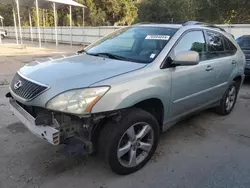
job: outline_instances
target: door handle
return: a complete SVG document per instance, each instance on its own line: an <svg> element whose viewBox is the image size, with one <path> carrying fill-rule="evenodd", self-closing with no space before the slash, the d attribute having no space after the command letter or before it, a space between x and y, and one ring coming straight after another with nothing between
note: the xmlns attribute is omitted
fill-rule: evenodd
<svg viewBox="0 0 250 188"><path fill-rule="evenodd" d="M206 71L212 71L213 69L214 68L210 65L208 65L206 69Z"/></svg>
<svg viewBox="0 0 250 188"><path fill-rule="evenodd" d="M234 59L232 62L233 65L236 65L236 61Z"/></svg>

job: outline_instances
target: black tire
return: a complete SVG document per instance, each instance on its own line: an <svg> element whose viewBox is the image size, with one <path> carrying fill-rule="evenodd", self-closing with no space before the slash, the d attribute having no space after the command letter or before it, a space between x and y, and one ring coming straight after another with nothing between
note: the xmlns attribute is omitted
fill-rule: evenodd
<svg viewBox="0 0 250 188"><path fill-rule="evenodd" d="M1 36L2 41L5 37L2 33Z"/></svg>
<svg viewBox="0 0 250 188"><path fill-rule="evenodd" d="M216 109L216 112L221 115L227 115L231 113L234 108L235 104L236 103L239 90L239 88L240 84L234 81L232 81L230 85L229 85L222 98L219 105ZM234 87L236 91L235 98L235 99L231 108L229 109L227 109L227 103L226 105L227 98L232 87Z"/></svg>
<svg viewBox="0 0 250 188"><path fill-rule="evenodd" d="M143 167L150 159L154 153L158 145L160 129L158 124L155 118L149 113L141 109L133 108L122 113L121 117L118 121L116 120L112 120L108 121L100 133L99 142L98 152L101 157L105 159L105 160L109 165L112 171L120 175L126 175L137 171ZM127 167L123 166L120 162L117 154L120 141L128 129L138 122L144 122L151 126L152 130L153 137L152 146L151 150L147 153L147 157L143 161L137 165L133 167Z"/></svg>

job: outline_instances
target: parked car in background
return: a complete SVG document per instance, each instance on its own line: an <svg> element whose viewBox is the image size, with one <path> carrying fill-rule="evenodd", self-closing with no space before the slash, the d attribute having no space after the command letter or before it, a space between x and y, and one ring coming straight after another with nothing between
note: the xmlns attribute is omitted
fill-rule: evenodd
<svg viewBox="0 0 250 188"><path fill-rule="evenodd" d="M7 37L7 30L3 29L0 28L0 33L1 39L3 39Z"/></svg>
<svg viewBox="0 0 250 188"><path fill-rule="evenodd" d="M245 75L248 76L250 76L250 35L244 35L236 39L237 42L241 48L245 55L246 59Z"/></svg>
<svg viewBox="0 0 250 188"><path fill-rule="evenodd" d="M214 107L219 114L224 115L230 114L235 105L240 87L244 79L245 58L244 54L231 35L215 26L191 22L183 25L165 24L140 24L120 29L102 38L78 53L49 58L43 61L34 61L21 68L14 77L10 85L10 92L6 95L9 99L10 105L13 112L31 132L53 145L66 144L73 148L80 148L87 154L97 152L110 166L115 173L122 174L132 173L142 168L150 159L154 153L158 144L160 133L165 131L182 119L204 109Z"/></svg>

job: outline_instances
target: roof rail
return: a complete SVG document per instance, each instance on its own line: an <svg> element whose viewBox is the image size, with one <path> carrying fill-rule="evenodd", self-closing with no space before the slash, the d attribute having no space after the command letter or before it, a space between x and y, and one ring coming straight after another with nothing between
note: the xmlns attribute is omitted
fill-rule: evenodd
<svg viewBox="0 0 250 188"><path fill-rule="evenodd" d="M200 25L201 23L202 22L194 21L189 21L187 22L186 22L182 24L183 26L192 25Z"/></svg>
<svg viewBox="0 0 250 188"><path fill-rule="evenodd" d="M137 25L150 24L157 24L153 22L139 22L141 23L137 23L133 25Z"/></svg>
<svg viewBox="0 0 250 188"><path fill-rule="evenodd" d="M221 31L226 32L226 30L220 27L213 25L205 25L205 27L211 27L209 28L219 29Z"/></svg>
<svg viewBox="0 0 250 188"><path fill-rule="evenodd" d="M221 31L226 32L224 29L215 25L207 23L195 21L190 21L186 22L182 24L183 26L194 25L204 25L206 27L214 28L215 29L219 29Z"/></svg>

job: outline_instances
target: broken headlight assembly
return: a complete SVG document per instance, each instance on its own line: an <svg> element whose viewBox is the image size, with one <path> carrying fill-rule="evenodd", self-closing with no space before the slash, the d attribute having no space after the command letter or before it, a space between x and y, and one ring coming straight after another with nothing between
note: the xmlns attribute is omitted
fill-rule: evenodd
<svg viewBox="0 0 250 188"><path fill-rule="evenodd" d="M89 114L94 105L98 102L103 95L111 88L106 86L105 87L87 88L82 89L78 89L67 91L59 95L52 99L47 103L46 108L51 110L80 115L83 114Z"/></svg>

